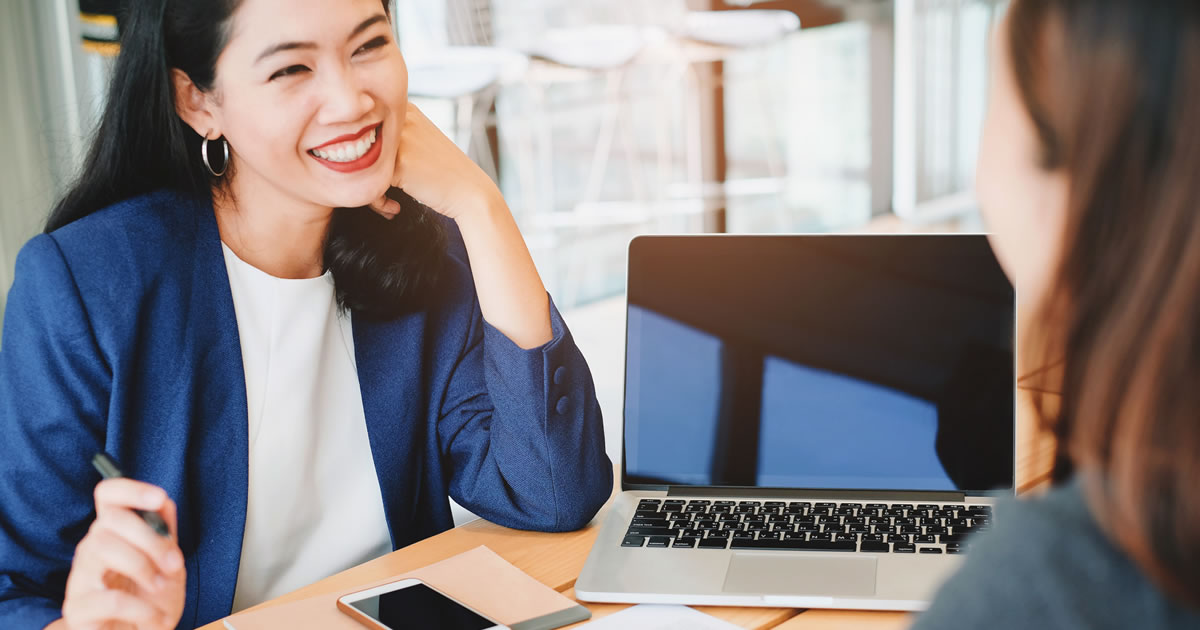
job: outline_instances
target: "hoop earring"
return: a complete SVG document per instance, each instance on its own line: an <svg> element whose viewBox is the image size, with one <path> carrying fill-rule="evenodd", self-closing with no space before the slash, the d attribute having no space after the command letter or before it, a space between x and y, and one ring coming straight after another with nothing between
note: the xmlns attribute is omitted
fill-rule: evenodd
<svg viewBox="0 0 1200 630"><path fill-rule="evenodd" d="M201 148L201 155L203 164L211 175L215 177L220 177L224 175L228 168L230 155L229 143L222 138L218 138L223 148L223 159L221 172L217 172L210 163L208 155L208 144L213 141L206 138L202 141Z"/></svg>

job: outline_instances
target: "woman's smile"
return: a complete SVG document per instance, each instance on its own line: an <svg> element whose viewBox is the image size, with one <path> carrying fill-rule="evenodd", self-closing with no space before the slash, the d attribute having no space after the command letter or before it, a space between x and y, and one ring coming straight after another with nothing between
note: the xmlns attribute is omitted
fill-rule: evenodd
<svg viewBox="0 0 1200 630"><path fill-rule="evenodd" d="M323 166L338 172L353 172L365 169L373 165L380 157L382 143L378 142L382 123L369 126L358 133L336 138L316 148L309 150L308 154Z"/></svg>

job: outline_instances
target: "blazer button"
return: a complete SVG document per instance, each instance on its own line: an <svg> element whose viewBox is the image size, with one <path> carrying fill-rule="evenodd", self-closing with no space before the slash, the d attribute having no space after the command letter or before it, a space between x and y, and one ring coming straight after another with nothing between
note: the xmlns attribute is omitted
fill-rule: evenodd
<svg viewBox="0 0 1200 630"><path fill-rule="evenodd" d="M553 376L553 383L556 385L562 385L565 378L565 367L560 366L554 371Z"/></svg>
<svg viewBox="0 0 1200 630"><path fill-rule="evenodd" d="M566 413L569 405L568 398L566 397L562 397L557 401L556 408L557 413L561 415Z"/></svg>

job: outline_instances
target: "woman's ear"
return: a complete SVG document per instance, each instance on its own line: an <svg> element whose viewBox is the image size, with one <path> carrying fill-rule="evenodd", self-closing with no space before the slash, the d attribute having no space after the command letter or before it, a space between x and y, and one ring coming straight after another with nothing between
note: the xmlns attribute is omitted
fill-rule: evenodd
<svg viewBox="0 0 1200 630"><path fill-rule="evenodd" d="M200 136L207 139L218 139L222 134L219 123L212 109L212 102L208 95L197 87L186 73L176 68L171 68L171 74L175 98L175 105L178 116Z"/></svg>

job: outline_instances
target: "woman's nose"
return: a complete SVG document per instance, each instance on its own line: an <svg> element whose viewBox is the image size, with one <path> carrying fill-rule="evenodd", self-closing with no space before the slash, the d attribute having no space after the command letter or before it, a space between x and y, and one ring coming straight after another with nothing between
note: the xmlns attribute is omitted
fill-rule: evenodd
<svg viewBox="0 0 1200 630"><path fill-rule="evenodd" d="M323 101L320 113L320 121L323 125L357 121L370 112L374 105L373 99L351 72L342 71L331 74L328 80L322 85Z"/></svg>

